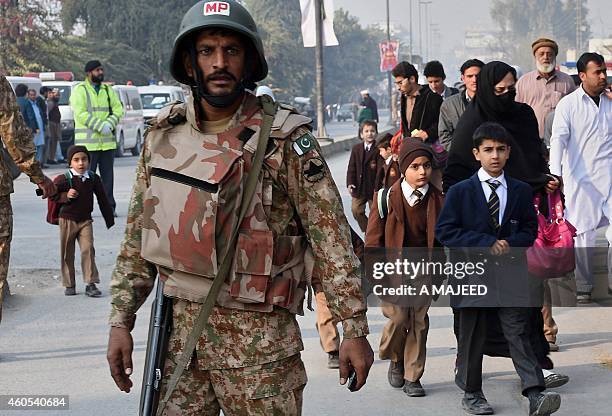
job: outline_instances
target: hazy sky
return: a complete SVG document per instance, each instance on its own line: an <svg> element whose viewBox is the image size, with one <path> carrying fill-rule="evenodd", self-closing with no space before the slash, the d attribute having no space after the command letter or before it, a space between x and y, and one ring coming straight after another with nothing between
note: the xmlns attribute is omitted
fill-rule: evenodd
<svg viewBox="0 0 612 416"><path fill-rule="evenodd" d="M429 13L431 22L438 24L440 34L438 41L441 48L432 54L431 58L437 58L443 62L455 64L454 49L462 49L465 29L495 29L495 24L489 14L490 0L430 0ZM334 0L334 7L348 10L350 14L359 18L362 25L386 22L386 0ZM593 37L603 37L612 34L612 9L610 0L585 0L589 10L588 17ZM389 0L390 8L390 22L403 25L407 30L409 26L409 8L410 0ZM419 0L412 0L413 28L415 43L413 50L418 54L418 6ZM447 75L451 79L457 77L452 75L452 71L447 71ZM425 7L422 7L423 21L425 18Z"/></svg>

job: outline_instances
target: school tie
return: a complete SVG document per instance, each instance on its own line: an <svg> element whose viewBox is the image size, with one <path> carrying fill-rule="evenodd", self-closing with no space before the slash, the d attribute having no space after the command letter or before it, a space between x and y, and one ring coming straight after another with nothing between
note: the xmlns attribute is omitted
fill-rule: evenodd
<svg viewBox="0 0 612 416"><path fill-rule="evenodd" d="M417 199L414 204L414 206L418 205L421 201L423 196L422 192L421 192L417 189L415 190L414 190L412 195L416 197Z"/></svg>
<svg viewBox="0 0 612 416"><path fill-rule="evenodd" d="M499 216L500 202L498 194L496 193L496 189L502 184L496 180L489 180L485 181L492 191L488 199L487 203L492 222L496 231L500 226L498 219Z"/></svg>

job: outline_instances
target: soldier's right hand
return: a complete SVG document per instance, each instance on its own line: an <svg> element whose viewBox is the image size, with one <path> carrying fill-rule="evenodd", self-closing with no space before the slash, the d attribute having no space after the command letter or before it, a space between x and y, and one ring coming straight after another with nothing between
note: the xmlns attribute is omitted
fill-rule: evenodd
<svg viewBox="0 0 612 416"><path fill-rule="evenodd" d="M111 327L108 346L107 354L111 375L119 389L124 392L129 393L133 384L130 378L132 371L132 362L133 340L129 330L123 328Z"/></svg>
<svg viewBox="0 0 612 416"><path fill-rule="evenodd" d="M50 178L46 176L45 175L43 181L37 184L40 189L41 189L43 193L42 198L44 199L52 196L56 194L57 190L56 186Z"/></svg>

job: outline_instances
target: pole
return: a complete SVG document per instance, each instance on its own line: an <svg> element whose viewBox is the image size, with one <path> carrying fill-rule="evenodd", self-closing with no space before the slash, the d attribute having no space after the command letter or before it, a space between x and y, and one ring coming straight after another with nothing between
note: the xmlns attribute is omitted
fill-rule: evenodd
<svg viewBox="0 0 612 416"><path fill-rule="evenodd" d="M427 28L428 22L427 24L428 10L428 5L431 4L431 1L419 1L419 48L423 65L426 61L427 62L426 58L427 52L426 54L424 50L423 51L422 42L423 33L421 29L422 26L421 21L422 20L421 15L420 6L423 5L425 6L425 20L426 18L425 27L425 32L429 31L428 30ZM427 49L427 38L426 40L425 46Z"/></svg>
<svg viewBox="0 0 612 416"><path fill-rule="evenodd" d="M421 9L421 5L424 4L420 1L419 0L418 6L419 18L418 16L419 36L419 54L421 58L421 62L423 62L423 57L422 40L422 36Z"/></svg>
<svg viewBox="0 0 612 416"><path fill-rule="evenodd" d="M576 0L576 60L580 55L580 51L582 48L582 42L581 19L582 21L581 12L581 0Z"/></svg>
<svg viewBox="0 0 612 416"><path fill-rule="evenodd" d="M391 71L387 71L388 88L389 104L389 125L393 125L393 113L392 109L393 105L393 101L392 80ZM387 24L387 40L389 41L391 40L390 33L390 17L389 0L386 0Z"/></svg>
<svg viewBox="0 0 612 416"><path fill-rule="evenodd" d="M412 63L413 59L413 37L412 6L412 0L409 0L409 21L410 19L409 26L410 33L409 54L409 62Z"/></svg>
<svg viewBox="0 0 612 416"><path fill-rule="evenodd" d="M322 33L322 0L315 0L316 39L315 56L316 78L316 92L317 100L316 104L317 110L317 133L319 138L327 138L327 133L325 128L324 111L324 94L323 71L323 56Z"/></svg>

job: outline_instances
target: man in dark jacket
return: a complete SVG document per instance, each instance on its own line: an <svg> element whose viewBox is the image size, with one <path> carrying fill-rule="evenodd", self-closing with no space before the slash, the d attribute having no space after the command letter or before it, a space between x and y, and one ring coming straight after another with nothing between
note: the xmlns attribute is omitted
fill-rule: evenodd
<svg viewBox="0 0 612 416"><path fill-rule="evenodd" d="M440 61L429 61L425 66L424 71L424 75L426 78L429 86L433 91L441 96L444 100L456 94L458 94L459 90L453 87L448 87L444 82L446 78L443 66Z"/></svg>
<svg viewBox="0 0 612 416"><path fill-rule="evenodd" d="M370 115L369 119L376 121L378 124L379 119L376 101L370 96L369 91L367 89L360 92L362 96L361 106L362 106L370 110Z"/></svg>
<svg viewBox="0 0 612 416"><path fill-rule="evenodd" d="M47 93L48 123L47 135L48 137L47 154L46 158L48 164L57 164L56 155L59 141L61 137L61 114L59 108L59 96L52 90Z"/></svg>
<svg viewBox="0 0 612 416"><path fill-rule="evenodd" d="M422 86L418 84L418 74L414 66L406 61L402 61L391 71L398 89L401 93L401 125L403 137L417 137L427 143L434 143L438 138L438 129L439 113L443 98L438 94L433 92L428 85Z"/></svg>
<svg viewBox="0 0 612 416"><path fill-rule="evenodd" d="M477 76L484 64L483 62L477 59L469 59L460 67L461 77L465 87L460 93L452 96L445 100L440 109L440 115L438 131L440 144L444 146L447 152L450 148L453 134L460 118L469 103L476 93L476 82Z"/></svg>
<svg viewBox="0 0 612 416"><path fill-rule="evenodd" d="M18 106L19 104L20 111L27 127L29 127L34 133L38 133L38 127L35 116L34 111L31 105L26 97L28 91L28 87L24 84L18 84L15 88L15 93Z"/></svg>

